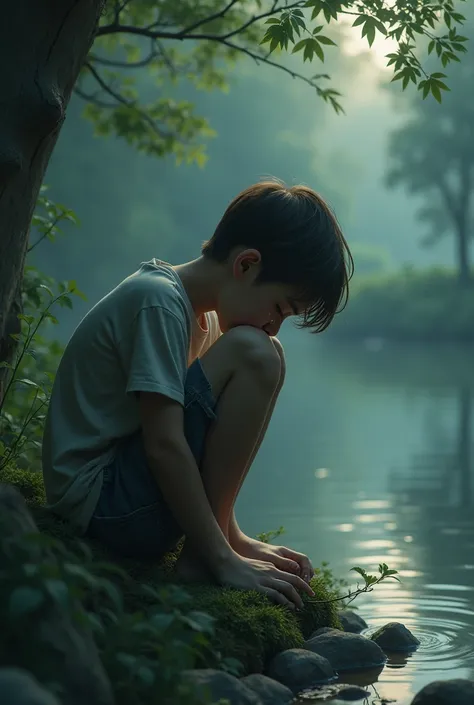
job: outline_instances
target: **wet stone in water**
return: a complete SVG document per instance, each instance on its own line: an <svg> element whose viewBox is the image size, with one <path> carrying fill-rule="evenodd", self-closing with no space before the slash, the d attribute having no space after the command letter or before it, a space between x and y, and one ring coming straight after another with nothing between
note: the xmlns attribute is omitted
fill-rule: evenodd
<svg viewBox="0 0 474 705"><path fill-rule="evenodd" d="M212 669L196 669L192 670L186 670L181 673L184 682L190 683L205 696L207 690L210 694L213 702L222 699L228 699L231 705L262 705L261 701L256 693L237 678L223 671Z"/></svg>
<svg viewBox="0 0 474 705"><path fill-rule="evenodd" d="M304 648L320 655L327 659L335 671L354 671L364 669L372 669L386 663L387 659L384 653L376 643L364 636L334 630L321 635L312 637L304 643Z"/></svg>
<svg viewBox="0 0 474 705"><path fill-rule="evenodd" d="M358 686L341 683L337 683L306 690L298 695L298 702L304 703L309 701L311 702L330 701L334 704L334 698L344 702L351 702L367 698L370 694L370 692Z"/></svg>
<svg viewBox="0 0 474 705"><path fill-rule="evenodd" d="M336 675L331 665L326 659L319 655L303 649L293 648L282 652L273 658L269 665L267 672L268 676L284 684L296 694L306 689L322 683L327 683L335 679Z"/></svg>
<svg viewBox="0 0 474 705"><path fill-rule="evenodd" d="M397 622L391 622L378 629L370 638L381 647L384 651L401 652L407 652L414 651L420 645L420 641L402 624Z"/></svg>
<svg viewBox="0 0 474 705"><path fill-rule="evenodd" d="M344 631L352 633L359 633L368 627L368 626L364 619L355 612L351 610L343 610L338 615L342 625Z"/></svg>
<svg viewBox="0 0 474 705"><path fill-rule="evenodd" d="M241 682L254 691L258 696L262 705L289 705L293 700L293 693L288 687L277 681L262 674L255 673L241 678Z"/></svg>
<svg viewBox="0 0 474 705"><path fill-rule="evenodd" d="M436 681L424 687L415 697L412 702L412 705L473 705L474 701L474 681L463 679L455 679L444 681Z"/></svg>

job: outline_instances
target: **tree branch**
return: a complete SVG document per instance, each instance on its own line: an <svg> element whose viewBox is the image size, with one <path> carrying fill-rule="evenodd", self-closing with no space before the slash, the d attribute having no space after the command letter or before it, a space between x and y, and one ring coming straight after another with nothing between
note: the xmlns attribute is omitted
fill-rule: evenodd
<svg viewBox="0 0 474 705"><path fill-rule="evenodd" d="M59 216L54 219L54 220L49 227L34 244L29 246L27 250L27 253L31 252L31 251L50 234L60 220Z"/></svg>
<svg viewBox="0 0 474 705"><path fill-rule="evenodd" d="M230 37L240 33L245 30L248 26L273 15L277 12L281 12L304 7L305 3L301 0L286 5L278 8L274 2L271 10L251 16L249 20L239 27L224 35L217 35L206 33L191 33L194 29L207 23L226 12L240 0L233 0L223 10L181 30L173 32L167 31L154 31L153 28L156 27L156 23L147 27L136 27L132 25L123 25L114 22L113 24L98 27L96 33L96 37L109 35L115 33L124 33L135 34L160 39L173 39L177 40L194 39L214 41L219 41Z"/></svg>
<svg viewBox="0 0 474 705"><path fill-rule="evenodd" d="M141 28L128 25L120 25L116 27L109 25L99 29L98 34L102 36L116 32L128 33L137 36L143 36L155 39L168 38L183 40L189 39L194 40L198 39L203 40L213 41L245 54L257 62L261 62L279 69L295 78L303 81L319 91L321 90L314 80L294 71L279 63L269 59L268 55L262 55L228 40L227 37L237 33L233 32L223 36L208 34L199 34L183 35L178 32L154 32L146 28ZM326 76L321 73L320 78Z"/></svg>
<svg viewBox="0 0 474 705"><path fill-rule="evenodd" d="M227 12L229 12L232 7L237 4L241 0L230 0L226 6L221 10L203 19L198 21L182 30L182 34L188 34L196 29L217 19L223 18Z"/></svg>
<svg viewBox="0 0 474 705"><path fill-rule="evenodd" d="M102 89L111 96L119 103L137 111L142 116L145 121L161 138L165 139L170 136L169 134L159 128L155 121L149 116L145 110L140 109L134 101L127 100L124 96L114 90L111 86L107 84L97 71L88 61L84 66L89 70Z"/></svg>
<svg viewBox="0 0 474 705"><path fill-rule="evenodd" d="M97 98L97 94L88 94L83 91L79 87L75 86L73 90L75 94L79 96L82 99L99 107L107 109L113 109L117 105L114 103L108 103Z"/></svg>
<svg viewBox="0 0 474 705"><path fill-rule="evenodd" d="M116 60L112 60L92 54L89 54L89 59L100 65L115 68L133 69L140 68L147 66L151 61L159 56L158 52L153 50L142 60L135 62L131 62Z"/></svg>

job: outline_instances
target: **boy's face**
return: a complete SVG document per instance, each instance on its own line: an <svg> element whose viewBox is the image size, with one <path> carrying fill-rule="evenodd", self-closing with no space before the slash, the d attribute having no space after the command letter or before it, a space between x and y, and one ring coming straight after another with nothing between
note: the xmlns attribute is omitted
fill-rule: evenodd
<svg viewBox="0 0 474 705"><path fill-rule="evenodd" d="M247 249L238 253L229 264L229 275L219 295L217 312L221 330L224 332L239 325L248 325L262 329L270 336L276 336L283 322L287 317L300 314L301 309L294 297L294 291L288 285L275 283L256 284L261 267L261 257L259 251Z"/></svg>

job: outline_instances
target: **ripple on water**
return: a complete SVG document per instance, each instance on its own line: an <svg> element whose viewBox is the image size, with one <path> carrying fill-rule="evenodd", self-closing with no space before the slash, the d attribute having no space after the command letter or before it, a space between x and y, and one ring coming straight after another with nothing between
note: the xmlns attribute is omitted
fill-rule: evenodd
<svg viewBox="0 0 474 705"><path fill-rule="evenodd" d="M390 621L401 621L420 640L419 648L410 654L387 654L389 660L381 681L392 682L400 677L394 670L406 667L406 677L413 673L450 671L474 666L474 658L472 646L474 639L474 614L471 601L464 597L463 593L472 592L471 586L449 585L426 585L422 588L436 594L426 594L421 597L409 595L403 590L399 596L393 590L386 596L382 590L373 604L362 610L361 614L371 626L364 634L370 637L376 629Z"/></svg>

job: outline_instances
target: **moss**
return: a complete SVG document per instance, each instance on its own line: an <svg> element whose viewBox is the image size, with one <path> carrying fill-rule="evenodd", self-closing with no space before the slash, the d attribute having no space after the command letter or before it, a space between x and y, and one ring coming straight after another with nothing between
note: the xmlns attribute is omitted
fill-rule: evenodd
<svg viewBox="0 0 474 705"><path fill-rule="evenodd" d="M186 585L186 590L192 597L192 608L209 613L216 619L212 646L225 657L233 657L241 661L246 672L261 671L270 658L282 650L302 646L304 640L315 630L324 626L340 627L335 602L325 602L336 595L327 586L327 581L318 574L311 583L317 597L312 600L303 596L305 607L302 612L295 613L284 607L275 605L264 595L254 592L210 585ZM128 577L120 586L123 592L125 609L129 612L141 611L145 613L157 606L152 598L144 596L141 585L145 583L154 587L159 587L173 582L173 567L179 552L179 548L173 553L167 554L158 565L127 560L115 560L121 566ZM12 483L21 491L41 531L61 540L71 550L76 551L80 543L66 523L52 516L44 507L44 491L41 474L16 469L1 471L0 481ZM111 562L115 561L102 547L88 541L95 560ZM213 662L203 662L202 665L213 666Z"/></svg>
<svg viewBox="0 0 474 705"><path fill-rule="evenodd" d="M18 469L8 466L1 470L0 475L0 481L14 485L22 494L30 508L40 507L45 503L45 494L42 476L40 473Z"/></svg>

